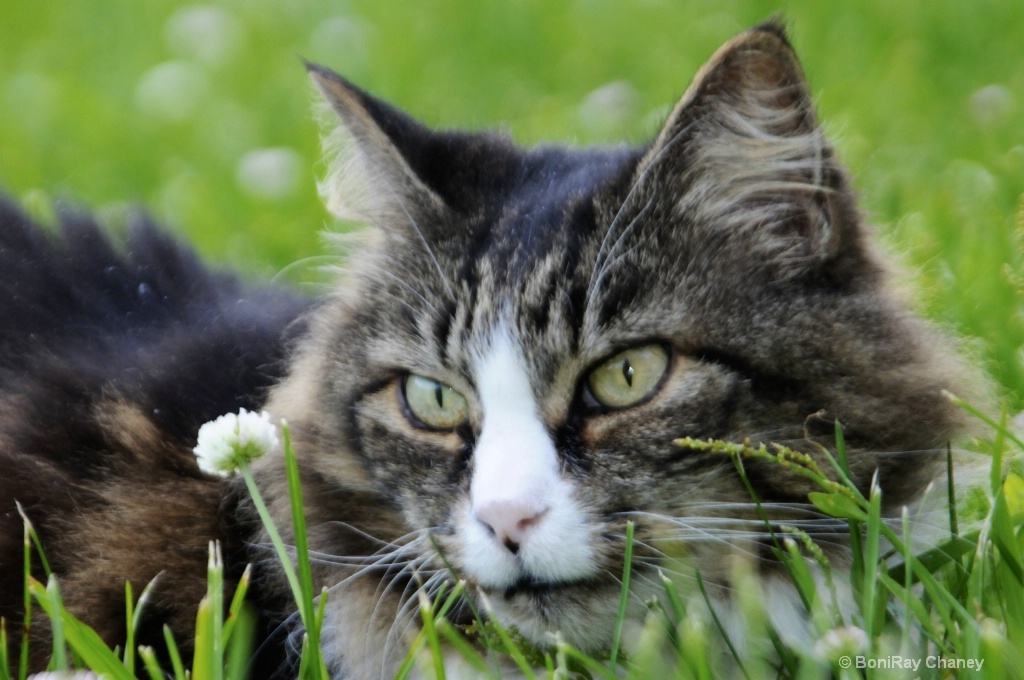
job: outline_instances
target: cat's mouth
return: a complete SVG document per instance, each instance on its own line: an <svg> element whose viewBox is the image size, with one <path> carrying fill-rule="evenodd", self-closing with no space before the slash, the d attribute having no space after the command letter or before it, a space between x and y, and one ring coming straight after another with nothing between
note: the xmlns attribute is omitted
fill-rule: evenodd
<svg viewBox="0 0 1024 680"><path fill-rule="evenodd" d="M578 590L592 584L592 579L582 579L558 581L549 581L526 576L519 579L504 590L502 594L505 600L511 600L518 596L547 597L569 589Z"/></svg>

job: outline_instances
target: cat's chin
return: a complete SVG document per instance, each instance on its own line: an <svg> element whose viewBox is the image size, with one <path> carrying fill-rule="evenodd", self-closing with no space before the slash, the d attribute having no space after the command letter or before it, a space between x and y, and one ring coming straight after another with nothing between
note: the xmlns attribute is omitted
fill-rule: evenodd
<svg viewBox="0 0 1024 680"><path fill-rule="evenodd" d="M585 579L562 581L545 581L524 577L503 590L502 597L506 600L511 600L520 596L531 597L537 600L548 599L567 589L577 589L585 586L590 583L591 579Z"/></svg>
<svg viewBox="0 0 1024 680"><path fill-rule="evenodd" d="M568 581L541 581L524 577L512 585L502 588L480 588L485 600L485 607L495 619L504 626L515 629L526 638L540 647L548 647L557 640L587 652L599 652L611 644L617 614L620 584L613 580L602 581L593 578Z"/></svg>

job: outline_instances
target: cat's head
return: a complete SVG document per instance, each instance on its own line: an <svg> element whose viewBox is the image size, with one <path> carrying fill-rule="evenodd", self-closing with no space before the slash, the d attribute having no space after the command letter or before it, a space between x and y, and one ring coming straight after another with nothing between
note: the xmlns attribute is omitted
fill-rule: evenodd
<svg viewBox="0 0 1024 680"><path fill-rule="evenodd" d="M364 566L367 578L388 581L375 596L410 595L411 572L434 587L453 572L503 620L537 641L558 630L569 642L593 649L609 642L618 599L627 520L636 523L635 582L642 594L659 566L670 571L683 556L712 584L725 582L731 553L769 554L748 491L729 457L678 447L672 440L683 437L780 442L814 451L809 440L830 444L835 418L844 424L854 479L864 489L876 470L890 508L916 496L933 472L931 464L961 424L940 391L961 378L942 341L890 294L884 268L869 246L844 173L816 118L804 76L783 31L773 23L749 31L724 46L701 71L652 143L644 147L522 149L500 135L432 131L323 68L310 67L314 80L337 116L336 160L322 187L334 212L370 223L371 243L350 258L341 285L321 310L270 408L293 425L304 472L315 551L336 561L337 581ZM822 532L838 529L806 505L807 484L775 467L752 464L745 471L766 509ZM355 557L380 551L378 562Z"/></svg>

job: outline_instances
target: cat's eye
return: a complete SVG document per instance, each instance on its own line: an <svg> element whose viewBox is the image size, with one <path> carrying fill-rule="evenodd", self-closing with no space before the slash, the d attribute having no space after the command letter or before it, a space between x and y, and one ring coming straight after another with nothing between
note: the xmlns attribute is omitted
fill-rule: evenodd
<svg viewBox="0 0 1024 680"><path fill-rule="evenodd" d="M663 345L653 343L627 349L615 355L594 369L587 378L586 387L588 392L587 396L593 399L598 406L610 409L621 409L640 403L652 395L660 385L669 365L669 353Z"/></svg>
<svg viewBox="0 0 1024 680"><path fill-rule="evenodd" d="M467 414L467 403L464 396L449 386L436 380L418 375L410 374L403 380L402 389L405 405L415 424L428 429L443 431L452 430L465 421Z"/></svg>

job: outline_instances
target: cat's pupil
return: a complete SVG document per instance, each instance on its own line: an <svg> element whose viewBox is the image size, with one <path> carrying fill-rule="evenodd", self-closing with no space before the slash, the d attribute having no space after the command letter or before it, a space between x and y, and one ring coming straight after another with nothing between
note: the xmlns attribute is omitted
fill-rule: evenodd
<svg viewBox="0 0 1024 680"><path fill-rule="evenodd" d="M435 383L435 397L437 404L439 408L443 408L443 388L440 382Z"/></svg>
<svg viewBox="0 0 1024 680"><path fill-rule="evenodd" d="M633 376L635 372L628 359L623 360L622 370L623 376L628 386L632 388L633 382Z"/></svg>

